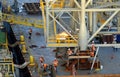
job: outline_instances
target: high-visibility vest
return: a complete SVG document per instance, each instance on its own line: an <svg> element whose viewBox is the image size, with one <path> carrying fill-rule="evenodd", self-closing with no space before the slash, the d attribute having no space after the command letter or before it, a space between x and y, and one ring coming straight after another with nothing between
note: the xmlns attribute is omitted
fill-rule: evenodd
<svg viewBox="0 0 120 77"><path fill-rule="evenodd" d="M90 52L90 56L93 57L94 57L94 52Z"/></svg>
<svg viewBox="0 0 120 77"><path fill-rule="evenodd" d="M56 60L54 60L53 64L55 67L58 66L58 61Z"/></svg>
<svg viewBox="0 0 120 77"><path fill-rule="evenodd" d="M92 51L95 51L96 49L94 45L93 43L91 49L92 47Z"/></svg>
<svg viewBox="0 0 120 77"><path fill-rule="evenodd" d="M44 69L48 68L47 67L47 64L43 64Z"/></svg>

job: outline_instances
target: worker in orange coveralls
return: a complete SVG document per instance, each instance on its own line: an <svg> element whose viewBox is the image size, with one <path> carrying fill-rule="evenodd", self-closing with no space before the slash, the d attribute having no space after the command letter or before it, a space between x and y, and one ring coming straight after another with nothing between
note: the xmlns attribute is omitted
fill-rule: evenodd
<svg viewBox="0 0 120 77"><path fill-rule="evenodd" d="M53 62L54 69L55 69L57 73L58 60L55 58Z"/></svg>
<svg viewBox="0 0 120 77"><path fill-rule="evenodd" d="M67 52L68 56L71 56L73 53L71 49L69 48Z"/></svg>
<svg viewBox="0 0 120 77"><path fill-rule="evenodd" d="M91 52L90 51L91 57L94 57L96 50L96 48L94 44L94 41L92 41Z"/></svg>
<svg viewBox="0 0 120 77"><path fill-rule="evenodd" d="M46 72L47 70L48 64L44 63L43 66L43 72Z"/></svg>

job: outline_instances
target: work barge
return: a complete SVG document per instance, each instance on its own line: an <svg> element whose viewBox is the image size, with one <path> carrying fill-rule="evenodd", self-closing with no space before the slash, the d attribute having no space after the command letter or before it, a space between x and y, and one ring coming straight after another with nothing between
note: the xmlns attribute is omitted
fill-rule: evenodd
<svg viewBox="0 0 120 77"><path fill-rule="evenodd" d="M9 10L10 7L7 7L7 12L3 12L1 7L1 18L0 32L2 36L0 36L0 48L1 53L0 68L0 73L2 76L9 77L65 77L98 77L120 77L119 70L120 63L119 59L120 49L120 25L119 13L120 9L119 0L54 0L46 1L42 0L34 2L30 2L19 0L14 0L18 2L18 8L23 8L18 13L13 14L12 10ZM45 70L39 60L41 56L46 60L42 64L47 64L47 68ZM54 59L58 59L58 65L56 70L53 64ZM31 39L29 39L29 29L32 29ZM5 5L4 1L1 1L2 6ZM4 51L6 54L3 54ZM9 57L4 56L6 55Z"/></svg>

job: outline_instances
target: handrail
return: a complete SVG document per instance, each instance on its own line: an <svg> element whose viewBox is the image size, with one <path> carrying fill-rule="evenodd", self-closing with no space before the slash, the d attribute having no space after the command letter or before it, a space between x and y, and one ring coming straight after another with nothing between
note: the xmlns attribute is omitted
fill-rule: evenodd
<svg viewBox="0 0 120 77"><path fill-rule="evenodd" d="M2 19L0 20L5 21L6 21L10 23L23 25L27 26L31 26L39 28L44 28L43 24L43 20L39 20L32 18L28 18L14 15L2 13Z"/></svg>

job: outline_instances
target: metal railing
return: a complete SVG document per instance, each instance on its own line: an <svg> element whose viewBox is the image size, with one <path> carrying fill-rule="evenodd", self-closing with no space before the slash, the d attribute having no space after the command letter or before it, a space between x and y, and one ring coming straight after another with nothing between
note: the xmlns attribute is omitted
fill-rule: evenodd
<svg viewBox="0 0 120 77"><path fill-rule="evenodd" d="M2 19L0 20L5 21L6 21L13 24L18 24L27 26L31 26L39 28L44 28L43 23L43 21L42 20L38 20L33 18L28 18L14 15L2 13Z"/></svg>

